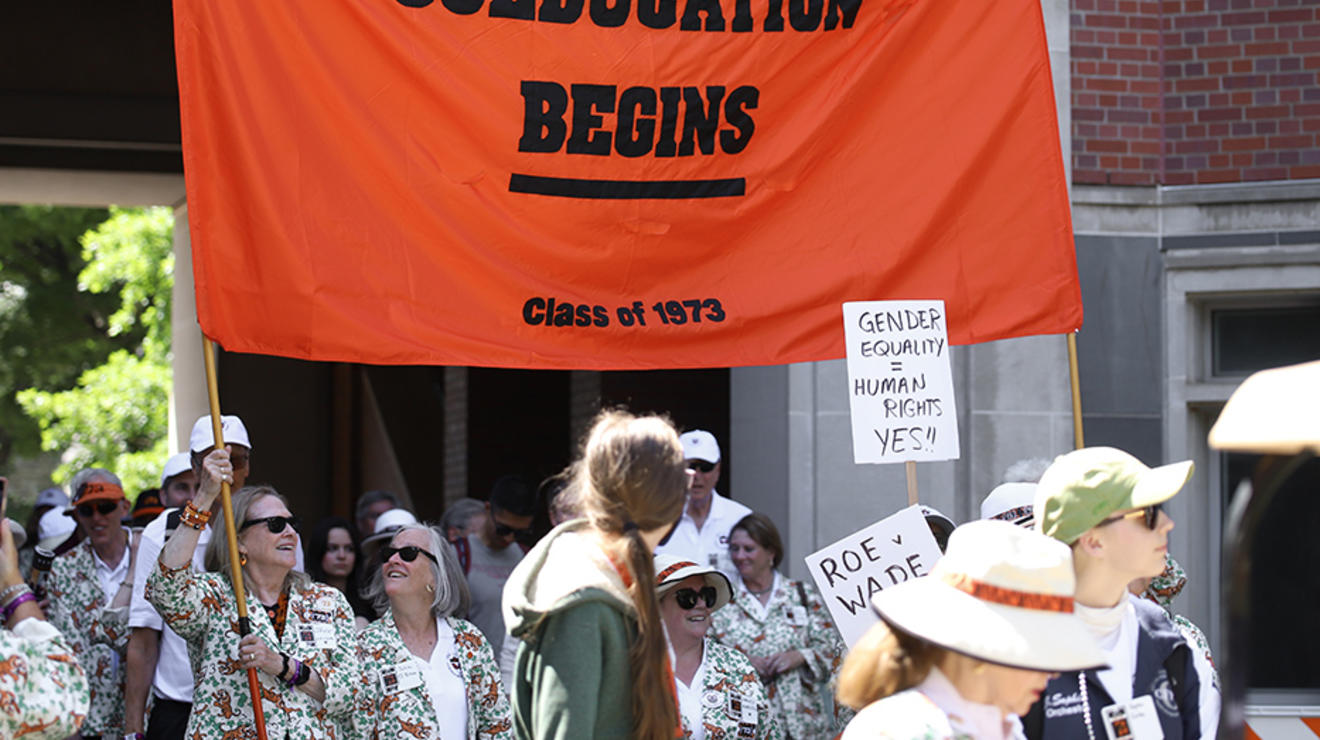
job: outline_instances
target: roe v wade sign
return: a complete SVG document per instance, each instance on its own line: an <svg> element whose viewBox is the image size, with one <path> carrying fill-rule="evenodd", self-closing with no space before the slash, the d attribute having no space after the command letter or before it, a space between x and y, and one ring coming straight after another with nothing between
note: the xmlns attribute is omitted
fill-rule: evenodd
<svg viewBox="0 0 1320 740"><path fill-rule="evenodd" d="M854 453L856 463L884 463L949 460L959 458L959 442L950 362L945 305L942 300L849 302L843 304Z"/></svg>
<svg viewBox="0 0 1320 740"><path fill-rule="evenodd" d="M871 597L884 589L928 574L942 554L919 507L911 506L842 539L804 558L810 573L845 642L851 648L878 618L870 607Z"/></svg>

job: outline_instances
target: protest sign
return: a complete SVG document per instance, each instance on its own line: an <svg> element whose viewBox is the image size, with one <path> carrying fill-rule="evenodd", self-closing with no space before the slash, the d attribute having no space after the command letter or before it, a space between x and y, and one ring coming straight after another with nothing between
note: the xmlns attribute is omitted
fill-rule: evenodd
<svg viewBox="0 0 1320 740"><path fill-rule="evenodd" d="M946 3L895 0L659 0L639 3L572 0L376 0L349 2L176 0L173 4L189 222L199 322L225 349L325 361L577 369L767 365L844 357L835 302L895 295L941 297L947 302L950 341L961 344L1076 329L1083 313L1040 0Z"/></svg>
<svg viewBox="0 0 1320 740"><path fill-rule="evenodd" d="M928 574L941 556L941 552L918 506L911 506L842 539L806 557L808 569L845 642L851 647L878 618L870 606L871 597L884 589Z"/></svg>
<svg viewBox="0 0 1320 740"><path fill-rule="evenodd" d="M947 333L946 309L943 300L850 302L843 304L855 463L884 463L946 460L959 458L959 441Z"/></svg>

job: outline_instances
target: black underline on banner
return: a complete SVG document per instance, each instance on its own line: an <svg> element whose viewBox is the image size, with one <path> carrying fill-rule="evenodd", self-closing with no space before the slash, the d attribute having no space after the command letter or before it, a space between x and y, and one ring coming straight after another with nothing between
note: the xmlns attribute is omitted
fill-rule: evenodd
<svg viewBox="0 0 1320 740"><path fill-rule="evenodd" d="M745 178L736 178L701 180L604 180L549 177L512 173L509 186L510 192L585 199L679 199L745 196L746 184Z"/></svg>

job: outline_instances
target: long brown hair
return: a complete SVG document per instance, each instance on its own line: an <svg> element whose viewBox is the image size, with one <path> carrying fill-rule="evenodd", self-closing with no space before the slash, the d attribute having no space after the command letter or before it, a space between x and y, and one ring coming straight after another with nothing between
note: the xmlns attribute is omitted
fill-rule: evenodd
<svg viewBox="0 0 1320 740"><path fill-rule="evenodd" d="M654 684L668 656L656 593L653 555L640 533L671 525L682 513L688 481L679 437L668 420L657 416L636 417L626 412L614 410L599 414L586 440L578 476L578 493L584 513L595 530L601 534L608 552L628 568L632 583L627 588L637 613L638 633L629 651L634 737L643 740L672 740L679 721L673 691L654 691Z"/></svg>
<svg viewBox="0 0 1320 740"><path fill-rule="evenodd" d="M943 652L943 648L892 627L882 621L870 628L848 654L841 668L836 694L840 703L858 710L880 699L915 686L924 680Z"/></svg>

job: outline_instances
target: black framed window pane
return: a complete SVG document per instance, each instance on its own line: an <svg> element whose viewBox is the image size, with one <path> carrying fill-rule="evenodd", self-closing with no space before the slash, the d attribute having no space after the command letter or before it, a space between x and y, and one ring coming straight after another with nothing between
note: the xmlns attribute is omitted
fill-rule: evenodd
<svg viewBox="0 0 1320 740"><path fill-rule="evenodd" d="M1250 309L1217 309L1211 311L1212 337L1212 373L1216 376L1244 376L1259 370L1320 359L1320 304L1315 305Z"/></svg>
<svg viewBox="0 0 1320 740"><path fill-rule="evenodd" d="M1251 612L1248 643L1248 688L1255 690L1275 690L1320 689L1320 607L1320 524L1320 459L1312 459L1301 466L1284 484L1264 514L1252 549ZM1261 456L1236 453L1223 454L1222 499L1225 512L1240 482L1251 476Z"/></svg>

